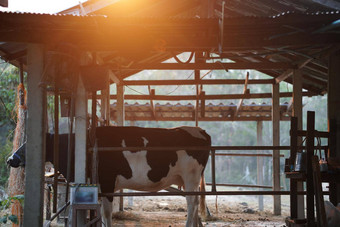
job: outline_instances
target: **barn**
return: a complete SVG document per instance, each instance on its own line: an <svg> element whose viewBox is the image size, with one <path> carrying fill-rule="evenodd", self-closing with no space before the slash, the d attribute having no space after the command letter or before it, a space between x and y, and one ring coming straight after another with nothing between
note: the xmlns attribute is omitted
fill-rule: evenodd
<svg viewBox="0 0 340 227"><path fill-rule="evenodd" d="M76 183L83 184L96 174L85 170L89 168L87 161L92 158L87 153L102 147L88 147L87 141L93 139L93 129L99 125L107 126L113 123L122 127L126 122L149 121L192 122L194 126L199 126L199 122L250 121L260 122L270 121L272 129L272 146L245 147L211 147L212 191L205 194L212 195L234 193L217 191L214 176L215 150L272 150L273 182L272 191L260 191L254 194L274 195L273 214L281 214L281 195L291 195L291 212L289 224L294 227L294 220L306 220L306 226L313 226L323 220L320 192L313 183L314 175L308 172L305 177L290 175L290 191L280 191L280 150L291 150L291 155L287 161L289 165L293 163L302 136L308 140L305 149L314 150L314 137L328 137L328 157L336 158L340 157L340 127L339 86L340 38L339 34L340 4L333 0L326 1L316 0L307 1L277 0L242 1L206 0L151 0L109 1L91 0L55 14L41 14L0 12L0 54L2 59L20 68L21 74L27 73L27 129L26 180L24 218L24 226L43 226L43 194L45 155L46 119L46 99L48 95L61 98L55 98L55 141L58 141L59 116L69 117L75 136L75 161L68 166L75 166L74 179ZM304 96L327 96L327 120L330 129L323 133L315 131L313 113L309 114L307 131L302 131ZM280 146L280 121L292 121L290 146ZM165 94L158 90L163 86L192 86L193 95ZM208 93L208 87L217 85L242 86L242 91L238 93ZM219 71L227 75L232 70L243 70L243 79L224 76L208 79L211 72ZM333 205L338 203L340 190L336 181L330 183L329 195ZM144 70L161 72L156 79L140 79L137 74ZM303 181L307 181L307 211L305 216L304 198L296 192L303 190ZM128 87L146 87L146 93L125 94ZM187 71L190 77L185 78L170 77L167 72ZM250 87L269 86L271 92L253 93ZM250 77L248 70L255 70L268 76L264 79ZM269 99L270 104L243 104L248 100ZM280 88L281 83L289 83L293 90L284 92ZM307 156L307 169L312 170L312 157ZM288 103L280 103L281 98L290 98ZM236 99L235 103L218 103L223 101ZM84 222L84 215L79 214L78 220ZM58 144L53 148L58 158ZM258 165L263 166L263 159L258 158ZM259 122L258 138L262 134ZM110 86L115 88L115 93L111 93ZM56 171L60 164L54 163ZM314 199L319 205L314 208ZM318 211L315 220L314 209Z"/></svg>

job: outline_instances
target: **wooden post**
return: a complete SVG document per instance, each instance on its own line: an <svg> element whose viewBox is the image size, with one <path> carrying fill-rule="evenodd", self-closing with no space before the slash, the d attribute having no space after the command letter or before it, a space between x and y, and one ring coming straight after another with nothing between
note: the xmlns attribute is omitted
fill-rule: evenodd
<svg viewBox="0 0 340 227"><path fill-rule="evenodd" d="M311 227L315 226L314 202L314 192L313 173L312 162L312 158L314 154L314 141L315 119L315 112L308 111L307 114L307 125L306 142L307 152L306 156L307 156L306 160L307 164L306 168L307 178L306 182L307 186L306 190L307 192L307 226L311 226Z"/></svg>
<svg viewBox="0 0 340 227"><path fill-rule="evenodd" d="M87 121L87 94L81 77L79 77L76 95L75 110L75 169L75 182L78 183L82 183L82 184L86 183L86 155ZM79 211L77 217L77 222L81 226L85 226L86 212L84 211Z"/></svg>
<svg viewBox="0 0 340 227"><path fill-rule="evenodd" d="M279 88L279 84L276 84L272 85L272 124L273 130L272 129L273 136L272 134L273 140L273 146L279 146L280 144L280 117ZM273 150L273 190L276 191L280 191L280 150ZM280 215L281 213L281 199L280 195L274 195L274 214L276 215Z"/></svg>
<svg viewBox="0 0 340 227"><path fill-rule="evenodd" d="M295 161L297 150L298 132L297 134L298 128L297 121L298 123L298 118L293 116L291 119L290 130L290 144L291 148L290 157L290 164L296 163L295 162ZM291 219L293 220L297 218L298 218L298 204L297 185L297 180L292 178L290 178L290 199Z"/></svg>
<svg viewBox="0 0 340 227"><path fill-rule="evenodd" d="M330 151L330 156L340 158L340 88L339 90L340 82L340 63L339 65L340 59L340 51L336 51L330 55L329 61L328 84L328 112L329 130L330 128L330 121L334 122L331 133L332 133L330 143L331 150ZM339 201L340 197L340 184L330 184L330 198L335 207Z"/></svg>
<svg viewBox="0 0 340 227"><path fill-rule="evenodd" d="M129 207L133 207L133 196L129 196L128 199L128 205ZM135 126L135 121L130 121L130 126ZM133 192L133 190L129 190L129 192Z"/></svg>
<svg viewBox="0 0 340 227"><path fill-rule="evenodd" d="M124 126L125 114L124 97L124 86L120 84L115 85L117 86L117 122L116 122L118 126Z"/></svg>
<svg viewBox="0 0 340 227"><path fill-rule="evenodd" d="M102 120L100 124L102 126L104 126L106 123L106 97L107 97L106 90L104 89L102 90L101 91L101 97L100 95L101 99L100 106L101 120Z"/></svg>
<svg viewBox="0 0 340 227"><path fill-rule="evenodd" d="M59 168L59 93L57 85L58 81L57 80L57 75L55 75L54 92L54 143L53 158L54 172L53 193L53 213L57 213L57 206L58 200L57 202L58 188L58 182L59 172L58 174Z"/></svg>
<svg viewBox="0 0 340 227"><path fill-rule="evenodd" d="M303 117L302 110L303 106L302 105L302 78L301 71L299 70L293 70L293 105L292 116L297 117L297 130L302 130ZM302 195L298 195L297 200L298 207L297 210L297 218L302 219L305 217L304 207L305 209L304 200L304 196ZM296 186L298 191L302 191L304 190L303 183L302 181L296 181L292 183L297 185ZM301 145L302 141L301 137L300 136L297 140L297 145ZM294 184L293 187L295 187Z"/></svg>
<svg viewBox="0 0 340 227"><path fill-rule="evenodd" d="M211 150L211 164L212 180L212 192L216 192L216 180L215 169L216 171L215 162L215 150Z"/></svg>
<svg viewBox="0 0 340 227"><path fill-rule="evenodd" d="M195 115L195 126L198 127L199 111L199 83L198 85L200 78L200 70L194 70L195 77L196 83L196 98ZM197 61L196 58L195 61Z"/></svg>
<svg viewBox="0 0 340 227"><path fill-rule="evenodd" d="M257 159L257 184L259 185L263 185L263 172L264 166L263 161L263 157L258 156ZM257 146L262 146L263 144L262 134L263 128L263 122L261 121L257 121ZM263 211L264 207L263 202L263 195L259 195L258 200L259 206L259 210L262 211ZM259 153L261 153L261 151L256 152Z"/></svg>
<svg viewBox="0 0 340 227"><path fill-rule="evenodd" d="M43 73L44 61L43 46L35 44L29 44L27 51L28 80L27 85L28 90L27 101L28 110L27 123L26 167L25 169L26 173L25 180L26 184L25 195L24 218L24 227L39 226L43 226L43 212L44 192L43 188L44 182L45 158L45 133L44 129L46 106L46 93L39 85Z"/></svg>
<svg viewBox="0 0 340 227"><path fill-rule="evenodd" d="M116 84L117 96L117 126L124 126L125 116L124 98L124 86L121 84ZM123 197L119 197L120 200L119 205L119 210L122 211L124 210L124 199ZM120 191L123 192L123 190Z"/></svg>
<svg viewBox="0 0 340 227"><path fill-rule="evenodd" d="M106 113L105 112L106 121L106 125L109 126L110 124L110 80L108 76L107 79L107 84L106 93L106 97L105 101L106 101L105 109Z"/></svg>

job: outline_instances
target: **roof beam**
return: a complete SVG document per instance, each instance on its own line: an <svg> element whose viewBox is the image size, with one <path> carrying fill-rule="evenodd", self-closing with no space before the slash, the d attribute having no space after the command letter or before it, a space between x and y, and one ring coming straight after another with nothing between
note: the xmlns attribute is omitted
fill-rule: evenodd
<svg viewBox="0 0 340 227"><path fill-rule="evenodd" d="M269 62L258 63L248 62L228 63L224 63L218 62L220 63L189 63L185 64L171 63L163 63L141 64L133 64L128 67L123 67L116 64L113 64L109 66L112 70L228 70L232 69L234 70L253 69L257 70L258 69L293 69L297 67L292 64L287 62L273 62L269 63Z"/></svg>
<svg viewBox="0 0 340 227"><path fill-rule="evenodd" d="M123 84L129 86L138 86L157 85L194 85L197 83L196 80L125 80L124 79ZM202 79L198 82L203 85L241 85L245 84L245 80L237 79ZM255 79L253 80L248 80L247 83L250 84L274 84L276 80L272 79Z"/></svg>
<svg viewBox="0 0 340 227"><path fill-rule="evenodd" d="M268 98L272 98L272 94L270 93L255 93L253 94L243 94L211 95L205 95L205 99L208 100L213 100L232 99L251 99ZM194 95L171 95L173 96L165 95L155 95L151 98L154 100L172 101L187 100L196 100L198 96ZM151 99L150 95L126 95L123 97L127 100L149 100ZM292 93L290 92L282 92L281 94L280 92L280 97L292 97ZM312 92L303 92L304 97L305 96L312 96L316 94ZM111 99L115 99L118 97L115 95L111 95L110 97ZM98 95L99 99L101 95Z"/></svg>
<svg viewBox="0 0 340 227"><path fill-rule="evenodd" d="M281 82L282 81L286 79L293 74L293 69L289 69L287 70L279 76L275 78L275 80L276 84ZM297 67L297 69L301 69L302 68L311 61L314 60L310 58L310 59L305 60L299 63Z"/></svg>
<svg viewBox="0 0 340 227"><path fill-rule="evenodd" d="M248 89L247 88L249 76L249 72L247 72L244 86L243 93L245 96L249 94L250 94L250 90ZM234 115L234 117L237 117L240 110L242 106L244 98L242 98L240 99L235 112Z"/></svg>
<svg viewBox="0 0 340 227"><path fill-rule="evenodd" d="M239 117L235 118L229 117L200 117L199 116L198 121L231 121L270 121L271 117L260 116L258 117ZM193 121L195 120L191 117L159 117L158 116L157 121ZM128 121L156 121L151 117L141 117L127 116L126 119ZM281 116L280 119L282 121L286 121L290 120L290 117L286 116Z"/></svg>
<svg viewBox="0 0 340 227"><path fill-rule="evenodd" d="M152 114L154 119L156 120L156 112L155 107L153 102L153 98L155 95L155 89L151 89L151 87L149 84L148 89L150 98L149 102L150 100L150 106Z"/></svg>

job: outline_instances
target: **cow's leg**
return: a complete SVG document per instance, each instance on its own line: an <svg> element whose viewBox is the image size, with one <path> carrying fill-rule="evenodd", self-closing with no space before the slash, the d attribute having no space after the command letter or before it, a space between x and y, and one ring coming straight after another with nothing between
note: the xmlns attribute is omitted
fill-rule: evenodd
<svg viewBox="0 0 340 227"><path fill-rule="evenodd" d="M199 203L198 196L186 196L187 204L187 211L188 209L187 218L186 227L194 227L198 226L198 205ZM183 176L185 191L198 191L198 188L200 180L200 172L198 171L193 171L188 175L184 177Z"/></svg>
<svg viewBox="0 0 340 227"><path fill-rule="evenodd" d="M109 201L106 197L102 197L102 205L101 209L102 209L103 221L106 227L111 227L112 225L112 202Z"/></svg>

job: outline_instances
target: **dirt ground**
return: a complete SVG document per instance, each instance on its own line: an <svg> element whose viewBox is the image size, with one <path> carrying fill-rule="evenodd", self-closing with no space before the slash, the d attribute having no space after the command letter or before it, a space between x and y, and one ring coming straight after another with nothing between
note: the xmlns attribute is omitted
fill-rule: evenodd
<svg viewBox="0 0 340 227"><path fill-rule="evenodd" d="M216 198L216 196L207 196L206 198L211 217L207 219L202 219L203 226L210 227L232 227L247 226L280 227L285 226L284 220L289 214L289 196L281 196L281 200L282 216L273 215L273 196L264 196L264 211L258 211L258 196L220 196ZM186 201L184 197L176 196L169 196L165 197L134 197L132 207L130 198L124 198L124 212L116 213L113 217L113 223L112 227L181 227L185 225L187 211L186 206ZM65 225L54 221L52 227L60 227ZM6 224L0 224L0 226L12 226L8 223Z"/></svg>
<svg viewBox="0 0 340 227"><path fill-rule="evenodd" d="M203 225L207 227L220 227L228 226L232 227L241 226L285 226L284 220L289 214L289 208L287 198L282 197L282 216L273 215L273 201L272 196L264 196L264 211L258 211L258 196L219 196L217 199L217 210L216 207L216 196L207 196L207 203L212 216L207 219L202 219ZM185 226L186 214L186 201L184 197L168 197L137 197L133 198L133 206L128 206L128 198L125 199L125 203L124 212L117 213L113 218L113 227L154 227L159 226L170 227Z"/></svg>

